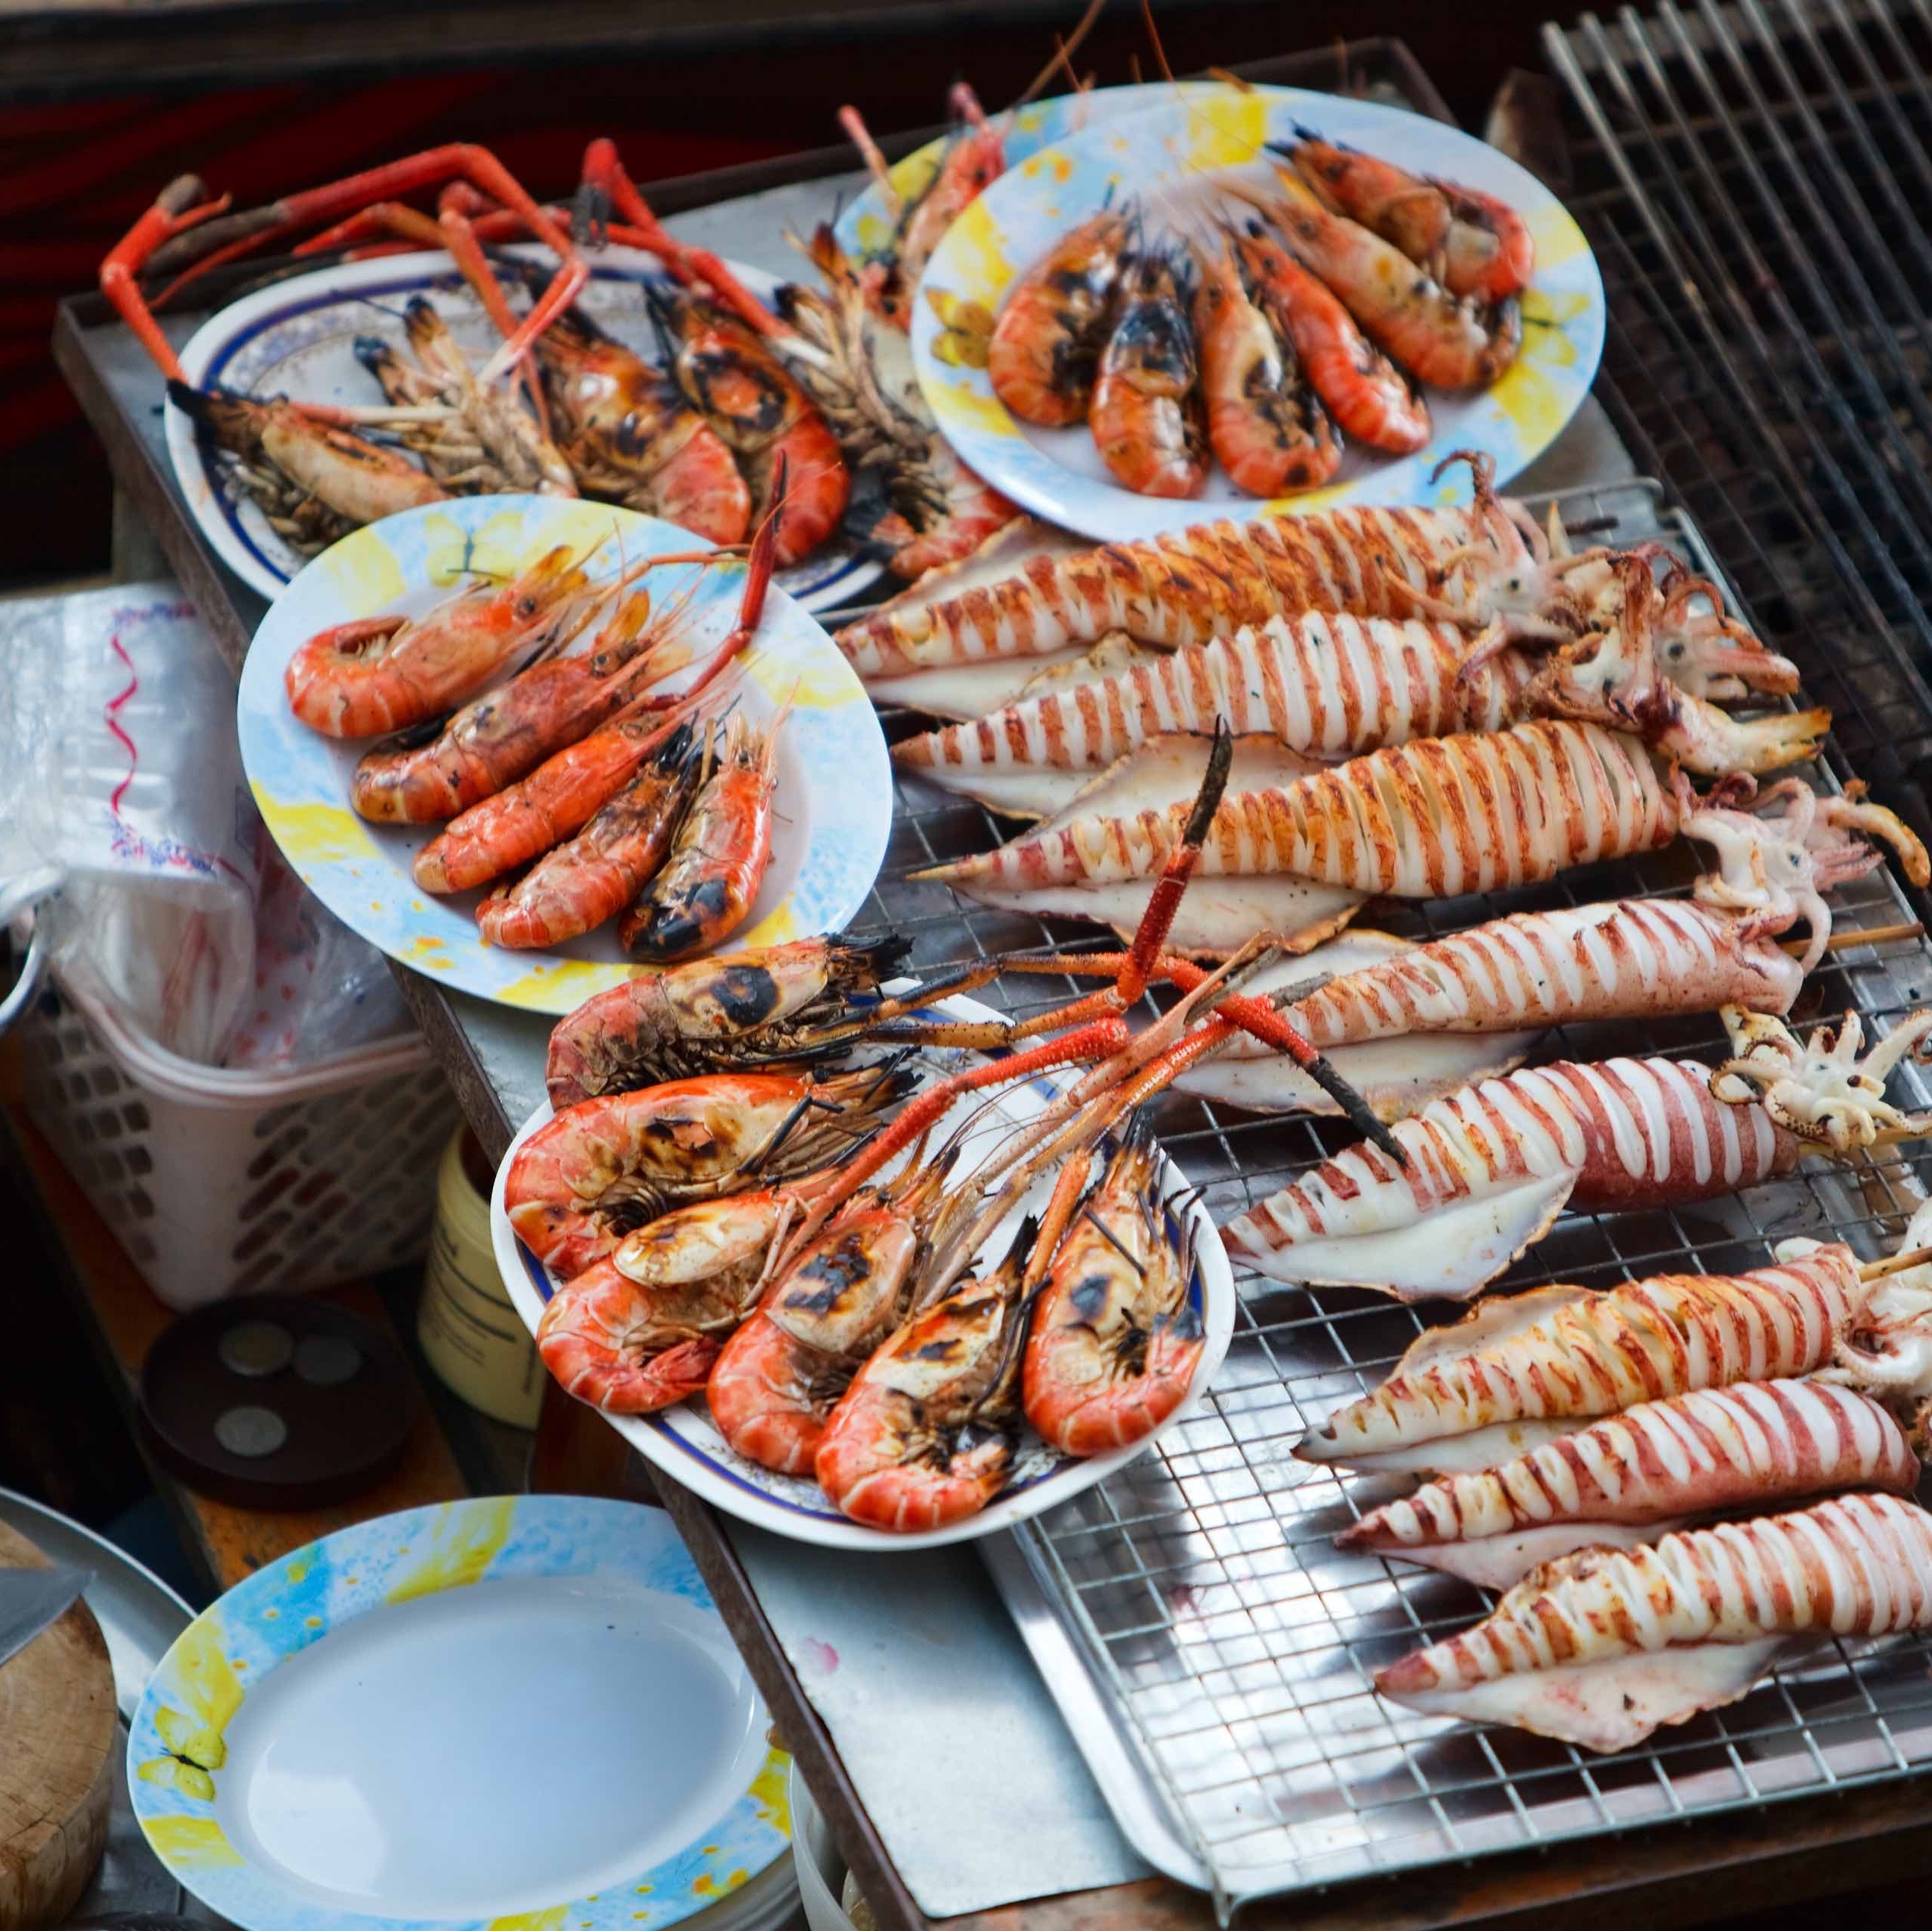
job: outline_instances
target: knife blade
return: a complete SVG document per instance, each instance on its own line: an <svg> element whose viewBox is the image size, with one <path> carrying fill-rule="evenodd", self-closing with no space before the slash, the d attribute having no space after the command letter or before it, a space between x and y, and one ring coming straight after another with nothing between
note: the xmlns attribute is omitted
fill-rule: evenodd
<svg viewBox="0 0 1932 1931"><path fill-rule="evenodd" d="M65 1612L94 1578L91 1571L72 1566L47 1568L0 1568L0 1667L4 1665Z"/></svg>

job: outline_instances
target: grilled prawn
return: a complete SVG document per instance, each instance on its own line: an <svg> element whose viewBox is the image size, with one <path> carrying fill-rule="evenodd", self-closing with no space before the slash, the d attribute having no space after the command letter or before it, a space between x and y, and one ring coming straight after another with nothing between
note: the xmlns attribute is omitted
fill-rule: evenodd
<svg viewBox="0 0 1932 1931"><path fill-rule="evenodd" d="M700 756L696 739L687 724L674 730L633 777L594 815L579 834L545 853L529 871L492 891L477 909L477 924L486 943L509 949L550 949L592 930L623 911L662 865L698 787Z"/></svg>
<svg viewBox="0 0 1932 1931"><path fill-rule="evenodd" d="M1629 1552L1586 1550L1533 1571L1475 1628L1404 1658L1376 1674L1384 1697L1425 1713L1506 1723L1602 1752L1630 1747L1662 1727L1736 1700L1789 1648L1932 1627L1932 1516L1897 1495L1850 1495L1791 1514L1673 1534Z"/></svg>
<svg viewBox="0 0 1932 1931"><path fill-rule="evenodd" d="M1513 295L1499 301L1458 300L1425 269L1365 226L1329 211L1293 173L1277 169L1282 196L1261 205L1292 253L1337 295L1368 336L1419 381L1453 391L1494 384L1513 363L1521 348L1522 322L1519 304Z"/></svg>
<svg viewBox="0 0 1932 1931"><path fill-rule="evenodd" d="M617 928L620 943L633 956L668 962L686 959L727 938L750 912L769 862L780 717L759 733L739 714L722 732L722 750L713 739L661 868L646 876L640 893Z"/></svg>
<svg viewBox="0 0 1932 1931"><path fill-rule="evenodd" d="M1309 272L1256 225L1234 241L1240 261L1258 303L1299 358L1312 387L1343 432L1377 449L1397 454L1411 454L1426 446L1433 429L1427 403L1393 363L1367 339L1346 309L1324 283Z"/></svg>
<svg viewBox="0 0 1932 1931"><path fill-rule="evenodd" d="M1112 315L1112 328L1100 356L1087 415L1097 450L1115 480L1138 494L1160 498L1189 498L1198 494L1206 476L1208 448L1205 421L1199 389L1200 348L1191 312L1191 297L1182 259L1169 250L1154 249L1142 253L1126 269Z"/></svg>
<svg viewBox="0 0 1932 1931"><path fill-rule="evenodd" d="M443 722L373 747L358 763L352 783L352 802L358 815L375 821L423 824L446 821L522 777L553 753L605 722L660 676L682 666L683 658L648 630L652 599L642 592L622 598L611 617L584 652L545 659L457 711Z"/></svg>
<svg viewBox="0 0 1932 1931"><path fill-rule="evenodd" d="M1110 208L1076 227L1054 244L1016 284L1002 305L989 342L987 371L994 394L1023 422L1063 428L1079 422L1088 412L1114 299L1133 239L1134 220L1129 210Z"/></svg>
<svg viewBox="0 0 1932 1931"><path fill-rule="evenodd" d="M937 1530L985 1509L1005 1484L1013 1455L1026 1313L1021 1289L1037 1227L1030 1218L1023 1223L1004 1261L985 1277L966 1279L935 1304L904 1322L870 1356L834 1408L815 1452L814 1469L825 1495L850 1518L884 1530L916 1532Z"/></svg>
<svg viewBox="0 0 1932 1931"><path fill-rule="evenodd" d="M1201 1321L1189 1298L1193 1262L1191 1232L1173 1227L1158 1188L1160 1156L1138 1119L1089 1193L1054 1254L1033 1311L1023 1363L1023 1397L1027 1420L1041 1436L1065 1454L1085 1457L1126 1446L1151 1433L1187 1396L1204 1345Z"/></svg>
<svg viewBox="0 0 1932 1931"><path fill-rule="evenodd" d="M519 491L574 497L579 493L571 467L517 394L517 381L482 384L433 304L420 294L410 297L403 309L406 337L416 360L413 366L390 342L374 336L358 337L354 351L394 406L440 412L439 420L400 427L399 437L446 489L472 493Z"/></svg>
<svg viewBox="0 0 1932 1931"><path fill-rule="evenodd" d="M1462 1089L1390 1129L1407 1159L1402 1166L1378 1147L1359 1146L1336 1157L1239 1217L1224 1229L1229 1247L1261 1272L1290 1283L1369 1286L1403 1299L1472 1295L1545 1233L1565 1207L1618 1210L1713 1198L1793 1170L1808 1151L1846 1157L1886 1137L1912 1138L1932 1132L1932 1115L1905 1115L1883 1099L1886 1074L1932 1031L1932 1009L1914 1014L1866 1053L1855 1014L1801 1043L1779 1020L1728 1007L1723 1015L1736 1055L1714 1071L1699 1063L1657 1058L1535 1067Z"/></svg>
<svg viewBox="0 0 1932 1931"><path fill-rule="evenodd" d="M1723 1510L1767 1506L1858 1488L1911 1494L1921 1467L1897 1421L1877 1402L1854 1391L1806 1380L1777 1380L1689 1393L1635 1405L1482 1472L1445 1476L1375 1509L1336 1537L1338 1546L1400 1557L1496 1590L1506 1588L1538 1565L1588 1547L1632 1547Z"/></svg>
<svg viewBox="0 0 1932 1931"><path fill-rule="evenodd" d="M1298 175L1328 207L1371 230L1438 279L1452 295L1497 301L1517 294L1528 284L1535 268L1535 246L1527 225L1516 210L1494 196L1433 177L1418 177L1396 165L1300 130L1300 138L1286 151Z"/></svg>
<svg viewBox="0 0 1932 1931"><path fill-rule="evenodd" d="M407 509L447 500L448 491L394 451L368 442L346 429L325 423L282 397L258 400L223 389L199 390L178 380L168 381L168 398L234 460L234 476L258 502L272 529L300 552L312 555L353 529Z"/></svg>
<svg viewBox="0 0 1932 1931"><path fill-rule="evenodd" d="M594 996L558 1023L551 1033L545 1075L549 1098L559 1110L592 1095L780 1060L811 1057L854 1037L864 1024L863 995L875 993L909 949L909 939L891 935L865 942L816 937L765 949L721 954L630 979Z"/></svg>
<svg viewBox="0 0 1932 1931"><path fill-rule="evenodd" d="M335 739L369 736L415 726L446 711L519 663L560 648L589 622L609 589L592 583L567 546L550 551L510 582L473 584L419 617L391 615L351 620L320 631L297 648L284 673L286 693L294 714L312 729Z"/></svg>
<svg viewBox="0 0 1932 1931"><path fill-rule="evenodd" d="M1286 347L1268 314L1252 300L1233 255L1226 250L1205 259L1195 312L1209 443L1235 485L1251 495L1273 498L1315 487L1334 476L1343 451L1336 430L1290 342Z"/></svg>
<svg viewBox="0 0 1932 1931"><path fill-rule="evenodd" d="M853 1148L875 1129L882 1111L911 1090L917 1075L904 1068L874 1068L818 1079L810 1074L718 1074L583 1101L559 1113L530 1137L514 1156L504 1185L505 1210L520 1236L560 1275L574 1276L616 1247L625 1234L681 1204L747 1191L758 1183L804 1174Z"/></svg>

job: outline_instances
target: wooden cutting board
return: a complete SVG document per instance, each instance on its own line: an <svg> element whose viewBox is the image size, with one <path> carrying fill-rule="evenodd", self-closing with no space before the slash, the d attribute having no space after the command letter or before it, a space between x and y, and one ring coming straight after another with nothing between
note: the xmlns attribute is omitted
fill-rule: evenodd
<svg viewBox="0 0 1932 1931"><path fill-rule="evenodd" d="M105 1643L85 1602L79 1602L0 1669L0 1931L34 1931L65 1918L83 1892L103 1853L112 1799L112 1751L118 1735L115 1688ZM0 1568L49 1566L32 1543L0 1521Z"/></svg>

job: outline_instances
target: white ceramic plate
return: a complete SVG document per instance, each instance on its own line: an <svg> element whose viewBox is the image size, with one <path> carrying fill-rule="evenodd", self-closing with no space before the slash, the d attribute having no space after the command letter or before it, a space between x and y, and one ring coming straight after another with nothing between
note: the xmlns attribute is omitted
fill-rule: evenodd
<svg viewBox="0 0 1932 1931"><path fill-rule="evenodd" d="M156 1670L130 1727L127 1776L137 1815L156 1855L190 1892L246 1931L404 1931L404 1927L569 1925L584 1931L655 1931L708 1909L787 1851L786 1756L768 1743L765 1711L686 1549L661 1511L617 1502L555 1495L463 1500L375 1518L291 1553L232 1589L181 1634Z"/></svg>
<svg viewBox="0 0 1932 1931"><path fill-rule="evenodd" d="M940 426L963 458L989 482L1039 516L1101 541L1145 538L1208 520L1321 509L1350 501L1404 504L1450 500L1468 483L1460 472L1432 487L1429 473L1451 451L1469 448L1494 457L1499 482L1507 482L1555 439L1586 397L1602 351L1605 309L1601 278L1582 232L1562 204L1516 162L1453 127L1399 108L1305 89L1189 86L1174 100L1071 137L1008 171L969 206L935 251L911 324L913 354L921 388ZM1421 453L1395 458L1352 445L1332 483L1307 494L1268 501L1241 495L1215 465L1200 497L1179 501L1145 498L1119 487L1104 466L1085 425L1050 431L1020 423L994 395L986 371L944 360L941 308L968 303L995 316L1010 287L1058 238L1109 203L1137 195L1154 227L1195 230L1215 199L1212 178L1243 178L1265 190L1274 184L1264 146L1293 140L1299 126L1425 173L1459 180L1507 199L1528 221L1537 247L1537 271L1522 297L1525 344L1516 364L1488 390L1455 394L1428 391L1434 435Z"/></svg>
<svg viewBox="0 0 1932 1931"><path fill-rule="evenodd" d="M401 312L410 295L429 295L463 347L480 363L501 339L446 253L426 252L331 265L255 290L209 317L181 353L185 378L198 388L218 384L246 394L338 405L381 404L384 400L376 381L354 355L355 338L371 334L406 347ZM263 595L272 598L302 569L305 559L275 533L253 500L230 488L223 463L188 416L170 403L165 411L164 432L177 479L199 527L225 564ZM606 331L654 363L662 359L639 287L664 278L654 257L614 245L592 254L592 277L578 303ZM840 535L776 579L809 608L832 608L858 601L883 573L882 564ZM732 265L744 285L762 300L770 298L778 280L746 265ZM548 253L534 247L509 250L548 262Z"/></svg>
<svg viewBox="0 0 1932 1931"><path fill-rule="evenodd" d="M706 547L670 524L608 505L547 496L467 498L407 512L353 533L313 561L278 598L253 642L240 683L237 718L243 765L258 807L289 864L335 915L378 948L447 986L542 1012L565 1013L593 993L644 969L624 959L610 923L552 954L485 946L473 920L479 892L439 899L420 890L410 873L415 855L441 827L369 824L350 808L351 774L368 741L327 739L296 720L287 705L283 673L298 645L322 628L384 611L422 611L447 595L469 569L513 575L559 544L583 553L601 543L592 570L614 574L619 560ZM771 862L759 898L730 945L765 944L839 930L863 906L883 857L893 809L891 768L875 713L854 674L821 626L787 595L771 594L756 639L740 657L731 689L746 716L765 721L790 702L781 736ZM680 630L699 661L734 625L745 573L737 562L712 568L668 565L648 578L655 610L668 611L690 590Z"/></svg>
<svg viewBox="0 0 1932 1931"><path fill-rule="evenodd" d="M1204 1206L1190 1195L1179 1167L1164 1157L1161 1187L1172 1216L1192 1222L1196 1249L1190 1295L1203 1323L1205 1343L1188 1397L1154 1433L1126 1449L1084 1460L1059 1457L1029 1430L1024 1432L1013 1480L986 1510L969 1519L931 1533L896 1534L871 1528L844 1518L810 1479L776 1474L738 1456L727 1444L701 1401L688 1401L652 1415L605 1418L655 1466L727 1513L787 1537L823 1546L883 1551L966 1541L1011 1527L1090 1487L1141 1453L1192 1411L1220 1364L1230 1338L1236 1298L1230 1268L1220 1238ZM492 1239L500 1273L517 1311L534 1334L546 1302L561 1283L517 1236L504 1210L504 1182L515 1152L554 1115L547 1102L523 1125L497 1173L491 1201ZM961 1160L963 1174L988 1154L1001 1126L1016 1127L1034 1116L1057 1088L1043 1079L1004 1091L987 1116L991 1130L969 1141ZM981 1251L982 1264L1004 1254L1021 1214L1043 1206L1052 1183L1049 1175L1014 1210ZM976 1001L954 997L932 1009L937 1013L979 1020L997 1016ZM969 1095L934 1135L936 1146L976 1103Z"/></svg>

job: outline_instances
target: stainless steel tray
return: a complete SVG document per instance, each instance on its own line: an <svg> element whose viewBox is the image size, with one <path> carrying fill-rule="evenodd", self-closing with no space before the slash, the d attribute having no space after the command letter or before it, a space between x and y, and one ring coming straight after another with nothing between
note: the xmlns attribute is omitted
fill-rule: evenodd
<svg viewBox="0 0 1932 1931"><path fill-rule="evenodd" d="M1374 1385L1425 1323L1416 1311L1364 1292L1290 1290L1249 1274L1230 1355L1200 1410L1120 1476L988 1549L987 1562L1124 1834L1156 1869L1211 1891L1224 1917L1245 1899L1746 1806L1902 1774L1932 1760L1932 1647L1921 1638L1852 1646L1771 1679L1743 1701L1607 1760L1518 1733L1431 1721L1381 1701L1370 1685L1372 1669L1479 1615L1485 1598L1455 1578L1335 1551L1332 1534L1400 1487L1296 1462L1292 1444L1337 1402ZM1776 1239L1835 1232L1870 1256L1889 1251L1918 1197L1922 1156L1908 1151L1858 1170L1813 1163L1800 1176L1697 1207L1566 1217L1500 1285L1500 1291L1554 1277L1594 1286L1664 1271L1729 1271L1763 1263ZM1169 1095L1156 1126L1220 1222L1349 1141L1341 1125L1265 1119ZM1856 1008L1880 1026L1932 996L1932 950L1923 940L1836 952L1801 996L1804 1019ZM1420 937L1463 926L1496 910L1683 889L1696 866L1681 849L1572 872L1539 893L1407 908L1374 921ZM1714 576L1714 560L1683 517L1664 509L1659 486L1641 482L1561 498L1563 516L1622 545L1660 535ZM1716 1018L1560 1028L1539 1057L1586 1060L1656 1050L1714 1057L1723 1036ZM1838 931L1874 928L1920 916L1886 870L1835 895ZM1901 1074L1915 1104L1932 1100L1923 1072ZM1814 773L1829 787L1852 773Z"/></svg>

